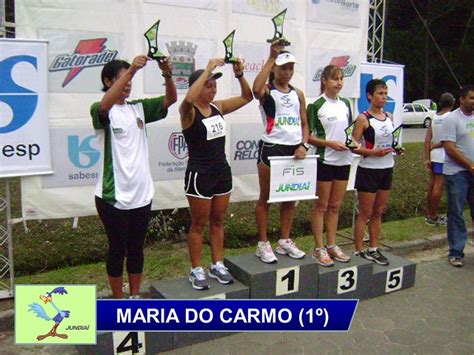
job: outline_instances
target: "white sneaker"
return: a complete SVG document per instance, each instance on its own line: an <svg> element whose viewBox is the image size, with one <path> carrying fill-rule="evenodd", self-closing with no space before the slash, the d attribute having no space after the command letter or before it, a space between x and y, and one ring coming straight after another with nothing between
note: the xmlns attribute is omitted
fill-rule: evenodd
<svg viewBox="0 0 474 355"><path fill-rule="evenodd" d="M267 263L276 263L278 260L275 255L272 249L270 242L268 241L265 242L259 241L255 255L260 258L262 262Z"/></svg>
<svg viewBox="0 0 474 355"><path fill-rule="evenodd" d="M275 250L278 254L287 255L291 257L291 258L298 259L304 258L305 254L305 252L301 251L296 245L290 238L286 239L280 239L278 242L278 246Z"/></svg>

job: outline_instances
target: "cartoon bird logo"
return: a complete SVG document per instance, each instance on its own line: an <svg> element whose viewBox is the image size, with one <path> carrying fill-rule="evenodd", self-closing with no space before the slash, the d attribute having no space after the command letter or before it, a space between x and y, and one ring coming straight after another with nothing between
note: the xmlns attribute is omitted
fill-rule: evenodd
<svg viewBox="0 0 474 355"><path fill-rule="evenodd" d="M36 316L43 319L47 321L54 321L54 325L49 332L43 335L37 336L37 340L40 341L48 337L58 337L64 339L68 338L68 334L61 334L57 333L57 329L60 324L64 318L69 318L71 312L67 310L60 310L54 303L52 299L52 294L57 294L62 295L68 293L64 287L57 287L50 292L46 292L44 295L40 295L39 298L41 300L46 304L50 304L54 308L57 313L53 318L49 317L46 312L41 305L35 302L29 305L28 311L31 311L36 314Z"/></svg>

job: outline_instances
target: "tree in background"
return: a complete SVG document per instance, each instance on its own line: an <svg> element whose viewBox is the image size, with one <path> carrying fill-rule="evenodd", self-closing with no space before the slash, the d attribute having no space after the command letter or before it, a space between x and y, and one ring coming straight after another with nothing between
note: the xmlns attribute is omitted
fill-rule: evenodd
<svg viewBox="0 0 474 355"><path fill-rule="evenodd" d="M459 92L459 86L450 71L423 24L423 20L429 29L461 85L474 82L474 72L472 64L472 53L474 53L474 4L472 0L418 0L413 2L421 15L422 19L417 15L411 0L388 1L385 30L386 35L384 53L384 59L405 65L405 101L409 102L421 98L431 98L437 100L442 93L448 91L455 93Z"/></svg>

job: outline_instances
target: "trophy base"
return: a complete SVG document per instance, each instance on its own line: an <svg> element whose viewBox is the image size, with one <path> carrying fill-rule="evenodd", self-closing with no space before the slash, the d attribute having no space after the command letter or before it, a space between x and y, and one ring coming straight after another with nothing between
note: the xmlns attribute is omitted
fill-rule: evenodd
<svg viewBox="0 0 474 355"><path fill-rule="evenodd" d="M277 41L281 44L285 46L287 46L292 45L290 44L292 43L287 40L283 38L275 38L271 39L267 39L267 43L274 43L272 42Z"/></svg>

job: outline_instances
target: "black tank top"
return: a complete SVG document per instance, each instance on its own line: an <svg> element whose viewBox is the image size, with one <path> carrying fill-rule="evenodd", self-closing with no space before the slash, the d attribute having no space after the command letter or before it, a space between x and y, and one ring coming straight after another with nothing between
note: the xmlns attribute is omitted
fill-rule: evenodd
<svg viewBox="0 0 474 355"><path fill-rule="evenodd" d="M226 128L225 121L223 117L216 106L211 103L211 113L209 117L204 116L197 107L194 107L195 112L195 116L193 124L182 131L188 146L189 157L187 169L203 173L218 171L229 167L225 153L225 132Z"/></svg>

